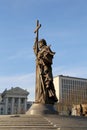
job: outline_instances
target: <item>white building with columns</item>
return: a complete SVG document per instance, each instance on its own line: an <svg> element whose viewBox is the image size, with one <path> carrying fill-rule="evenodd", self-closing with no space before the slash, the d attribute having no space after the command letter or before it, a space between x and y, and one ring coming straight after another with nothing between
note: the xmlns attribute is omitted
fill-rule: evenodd
<svg viewBox="0 0 87 130"><path fill-rule="evenodd" d="M0 102L0 114L3 114L1 115L6 114L4 115L11 114L24 114L26 112L27 108L27 97L29 93L30 92L28 92L25 90L21 88L17 87L13 88L12 88L8 90L7 89L1 94L1 98L2 98Z"/></svg>

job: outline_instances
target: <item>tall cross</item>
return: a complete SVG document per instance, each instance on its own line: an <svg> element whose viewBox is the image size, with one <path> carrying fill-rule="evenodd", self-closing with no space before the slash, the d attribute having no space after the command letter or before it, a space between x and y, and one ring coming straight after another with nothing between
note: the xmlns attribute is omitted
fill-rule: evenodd
<svg viewBox="0 0 87 130"><path fill-rule="evenodd" d="M39 30L41 26L41 24L39 24L39 20L37 20L36 27L35 31L33 32L36 33L36 37L34 45L34 51L36 55L36 59L37 58L38 52L39 51L38 44L38 40ZM37 59L36 62L36 88L37 88L39 84L38 81L39 77L38 76L38 68ZM35 99L37 102L38 97L37 92L35 92Z"/></svg>
<svg viewBox="0 0 87 130"><path fill-rule="evenodd" d="M39 24L39 20L37 20L37 23L36 28L34 32L35 34L36 32L36 38L38 43L39 30L41 26L41 24Z"/></svg>

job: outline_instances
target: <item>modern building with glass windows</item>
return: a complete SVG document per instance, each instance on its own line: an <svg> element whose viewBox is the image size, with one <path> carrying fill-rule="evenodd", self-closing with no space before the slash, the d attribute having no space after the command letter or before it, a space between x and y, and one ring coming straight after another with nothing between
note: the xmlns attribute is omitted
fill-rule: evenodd
<svg viewBox="0 0 87 130"><path fill-rule="evenodd" d="M74 77L60 75L55 77L54 78L54 84L56 92L57 98L58 98L58 102L66 105L81 104L87 104L87 79Z"/></svg>

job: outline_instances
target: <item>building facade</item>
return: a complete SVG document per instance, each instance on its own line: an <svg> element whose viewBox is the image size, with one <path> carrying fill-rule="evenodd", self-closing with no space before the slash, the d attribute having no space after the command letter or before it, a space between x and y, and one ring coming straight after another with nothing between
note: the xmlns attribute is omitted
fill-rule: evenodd
<svg viewBox="0 0 87 130"><path fill-rule="evenodd" d="M18 87L14 87L16 88L12 88L9 90L6 89L1 95L0 110L0 114L3 114L1 115L6 114L4 115L11 114L24 114L26 112L27 108L27 97L29 93L30 92L28 92L25 90Z"/></svg>
<svg viewBox="0 0 87 130"><path fill-rule="evenodd" d="M54 78L54 84L58 100L59 103L67 105L71 105L76 104L74 105L79 104L87 104L87 79L72 77L60 75L55 77Z"/></svg>

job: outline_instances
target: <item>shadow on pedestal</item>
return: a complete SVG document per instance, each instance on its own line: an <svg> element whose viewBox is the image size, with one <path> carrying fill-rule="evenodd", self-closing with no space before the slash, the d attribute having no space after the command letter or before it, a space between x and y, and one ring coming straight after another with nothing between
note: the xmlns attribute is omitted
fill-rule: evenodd
<svg viewBox="0 0 87 130"><path fill-rule="evenodd" d="M38 115L51 114L58 114L58 112L57 112L52 104L44 104L34 103L26 113L28 115Z"/></svg>

